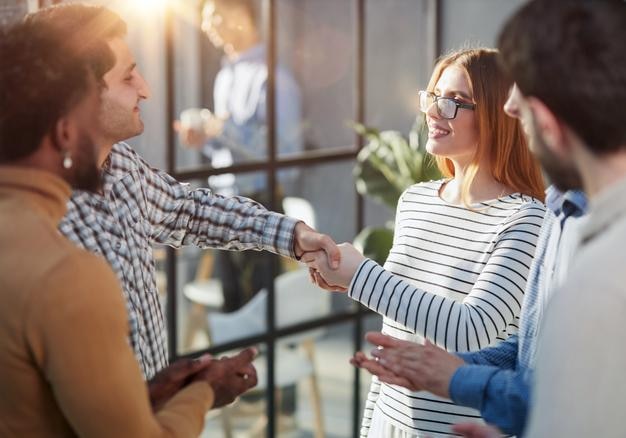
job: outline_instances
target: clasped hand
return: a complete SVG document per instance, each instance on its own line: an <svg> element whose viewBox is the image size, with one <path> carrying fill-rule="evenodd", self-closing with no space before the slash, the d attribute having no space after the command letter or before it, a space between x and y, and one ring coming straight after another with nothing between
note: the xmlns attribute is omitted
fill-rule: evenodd
<svg viewBox="0 0 626 438"><path fill-rule="evenodd" d="M148 382L148 387L151 404L155 412L162 408L174 395L191 382L200 381L205 381L211 386L214 392L214 401L213 408L217 408L233 402L235 398L257 384L257 374L252 362L258 353L255 348L246 348L237 355L216 359L209 355L205 355L196 359L186 358L180 359L158 373Z"/></svg>
<svg viewBox="0 0 626 438"><path fill-rule="evenodd" d="M328 262L328 258L323 251L318 251L306 252L300 259L308 266L312 281L322 288L331 291L346 291L352 280L359 266L365 258L354 246L349 243L343 243L337 246L340 260L334 269Z"/></svg>

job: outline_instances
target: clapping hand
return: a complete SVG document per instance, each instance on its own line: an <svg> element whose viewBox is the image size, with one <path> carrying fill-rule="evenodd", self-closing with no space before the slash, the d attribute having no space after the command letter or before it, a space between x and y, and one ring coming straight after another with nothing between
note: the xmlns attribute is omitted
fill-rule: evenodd
<svg viewBox="0 0 626 438"><path fill-rule="evenodd" d="M366 335L366 340L378 347L372 351L372 359L361 352L357 352L351 360L352 364L360 368L364 368L377 377L384 383L401 386L416 391L425 390L439 396L449 398L449 384L455 371L465 363L461 358L438 347L427 340L423 345L408 341L400 340L384 334L375 332L371 332Z"/></svg>
<svg viewBox="0 0 626 438"><path fill-rule="evenodd" d="M461 435L466 438L500 438L503 434L496 428L487 424L465 423L455 425L451 427L453 432Z"/></svg>
<svg viewBox="0 0 626 438"><path fill-rule="evenodd" d="M196 359L187 358L179 359L157 373L148 383L148 388L150 400L154 411L158 411L164 404L184 386L190 377L196 374L208 366L212 360L212 356L208 355L204 355Z"/></svg>
<svg viewBox="0 0 626 438"><path fill-rule="evenodd" d="M247 348L235 356L216 359L212 360L208 366L194 376L193 381L206 381L213 389L215 398L213 408L218 408L231 403L239 396L257 384L257 377L256 370L252 363L257 354L257 350L253 348Z"/></svg>

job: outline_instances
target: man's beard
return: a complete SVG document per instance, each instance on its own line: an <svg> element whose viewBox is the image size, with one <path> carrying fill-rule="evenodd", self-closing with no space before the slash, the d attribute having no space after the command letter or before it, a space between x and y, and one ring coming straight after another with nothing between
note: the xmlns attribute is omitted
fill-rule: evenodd
<svg viewBox="0 0 626 438"><path fill-rule="evenodd" d="M126 140L141 134L145 128L140 116L136 116L134 112L124 107L115 101L108 98L103 98L100 114L100 124L102 131L103 137L108 141L115 143Z"/></svg>
<svg viewBox="0 0 626 438"><path fill-rule="evenodd" d="M72 168L69 169L72 187L77 190L83 190L96 193L101 189L102 183L101 171L98 165L96 150L91 136L84 132L81 132L79 140L76 155L73 159L74 162Z"/></svg>
<svg viewBox="0 0 626 438"><path fill-rule="evenodd" d="M537 123L533 114L531 121L531 131L529 140L531 143L531 150L540 163L551 184L552 184L558 189L563 192L570 190L582 190L582 180L578 171L572 164L568 164L551 152L546 143L541 136L537 127Z"/></svg>

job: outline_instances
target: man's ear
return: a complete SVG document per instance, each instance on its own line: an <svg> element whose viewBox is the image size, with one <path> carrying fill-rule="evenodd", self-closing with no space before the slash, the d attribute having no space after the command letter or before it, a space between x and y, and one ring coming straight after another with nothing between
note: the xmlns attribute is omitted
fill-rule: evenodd
<svg viewBox="0 0 626 438"><path fill-rule="evenodd" d="M55 124L51 133L52 143L59 153L70 150L72 150L72 146L77 134L77 129L76 122L71 116L63 116Z"/></svg>
<svg viewBox="0 0 626 438"><path fill-rule="evenodd" d="M527 97L527 103L534 116L535 124L535 128L545 144L557 156L562 157L569 154L569 143L567 140L567 131L565 126L545 104L540 100L534 97Z"/></svg>

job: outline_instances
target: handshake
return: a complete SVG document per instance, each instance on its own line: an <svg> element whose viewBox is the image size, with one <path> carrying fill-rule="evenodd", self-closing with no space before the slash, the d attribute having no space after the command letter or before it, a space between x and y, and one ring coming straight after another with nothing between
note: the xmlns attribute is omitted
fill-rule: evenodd
<svg viewBox="0 0 626 438"><path fill-rule="evenodd" d="M231 357L213 358L209 354L196 359L183 358L176 361L153 377L148 383L149 396L154 410L160 410L181 388L194 381L206 381L212 388L215 396L213 408L217 408L230 403L238 396L256 385L257 381L256 371L252 363L257 354L256 348L248 348ZM331 291L346 291L358 267L365 258L355 247L348 243L337 245L329 236L319 233L300 221L294 229L294 251L297 258L308 266L312 281L322 288Z"/></svg>
<svg viewBox="0 0 626 438"><path fill-rule="evenodd" d="M345 292L358 268L365 258L354 246L349 243L336 244L329 236L319 233L302 222L296 225L294 236L294 248L297 258L308 266L312 282L324 289L330 291L340 291Z"/></svg>
<svg viewBox="0 0 626 438"><path fill-rule="evenodd" d="M308 267L311 280L320 287L329 291L337 291L346 292L358 268L365 258L351 243L343 243L336 246L340 255L340 262L333 267L329 262L329 259L324 251L307 252L302 255L300 261L305 263Z"/></svg>

